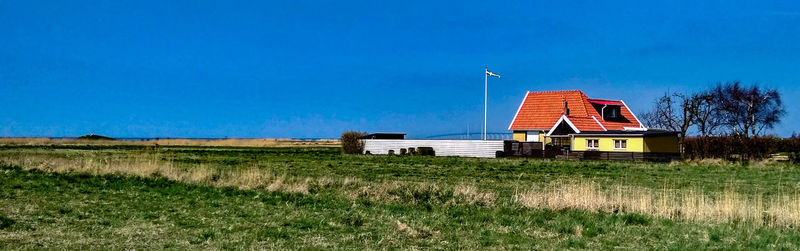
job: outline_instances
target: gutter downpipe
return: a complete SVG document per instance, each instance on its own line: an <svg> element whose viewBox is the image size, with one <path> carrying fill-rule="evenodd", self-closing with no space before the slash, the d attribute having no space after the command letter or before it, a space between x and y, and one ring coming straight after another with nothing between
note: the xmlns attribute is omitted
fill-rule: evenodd
<svg viewBox="0 0 800 251"><path fill-rule="evenodd" d="M607 104L603 104L605 105L601 108L601 117L605 122L604 111L604 110L607 106Z"/></svg>

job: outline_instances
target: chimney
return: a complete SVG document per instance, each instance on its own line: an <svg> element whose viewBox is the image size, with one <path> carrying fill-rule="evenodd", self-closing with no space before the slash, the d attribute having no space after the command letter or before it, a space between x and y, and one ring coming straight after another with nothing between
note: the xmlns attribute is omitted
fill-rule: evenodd
<svg viewBox="0 0 800 251"><path fill-rule="evenodd" d="M568 107L568 102L566 101L564 101L564 109L563 114L568 116L570 115L570 111Z"/></svg>

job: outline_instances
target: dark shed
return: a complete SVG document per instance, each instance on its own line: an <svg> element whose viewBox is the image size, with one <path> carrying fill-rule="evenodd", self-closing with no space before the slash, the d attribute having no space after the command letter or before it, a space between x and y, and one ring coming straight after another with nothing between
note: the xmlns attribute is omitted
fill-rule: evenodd
<svg viewBox="0 0 800 251"><path fill-rule="evenodd" d="M362 139L405 139L405 133L373 133L362 137Z"/></svg>

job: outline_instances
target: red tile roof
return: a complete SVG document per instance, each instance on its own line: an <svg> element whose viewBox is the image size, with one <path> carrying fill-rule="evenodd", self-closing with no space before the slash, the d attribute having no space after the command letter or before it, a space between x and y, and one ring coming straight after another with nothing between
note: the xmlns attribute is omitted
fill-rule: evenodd
<svg viewBox="0 0 800 251"><path fill-rule="evenodd" d="M580 131L594 131L621 130L625 127L638 127L642 126L622 100L611 100L589 99L581 90L569 90L565 91L552 91L528 92L522 103L508 130L547 130L551 129L564 113L565 101L570 111L568 118ZM600 102L617 105L621 106L621 114L625 122L618 122L604 121L601 116L594 108L591 103Z"/></svg>
<svg viewBox="0 0 800 251"><path fill-rule="evenodd" d="M578 130L583 131L605 131L602 126L598 123L599 120L596 121L594 118L590 117L581 117L571 116L572 115L568 116L567 117Z"/></svg>

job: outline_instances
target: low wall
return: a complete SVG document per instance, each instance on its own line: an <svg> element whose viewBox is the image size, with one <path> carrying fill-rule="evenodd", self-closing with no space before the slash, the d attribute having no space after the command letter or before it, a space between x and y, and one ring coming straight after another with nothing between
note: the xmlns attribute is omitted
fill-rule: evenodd
<svg viewBox="0 0 800 251"><path fill-rule="evenodd" d="M571 152L574 154L581 160L612 160L635 161L669 162L675 160L680 160L680 153L669 153L647 152L624 152L590 151L581 151L579 152Z"/></svg>
<svg viewBox="0 0 800 251"><path fill-rule="evenodd" d="M372 154L388 154L388 150L394 150L395 154L399 154L401 148L433 147L436 156L449 156L472 157L495 158L497 151L503 151L503 140L489 140L485 141L481 140L401 140L379 139L365 139L365 152L368 151Z"/></svg>

